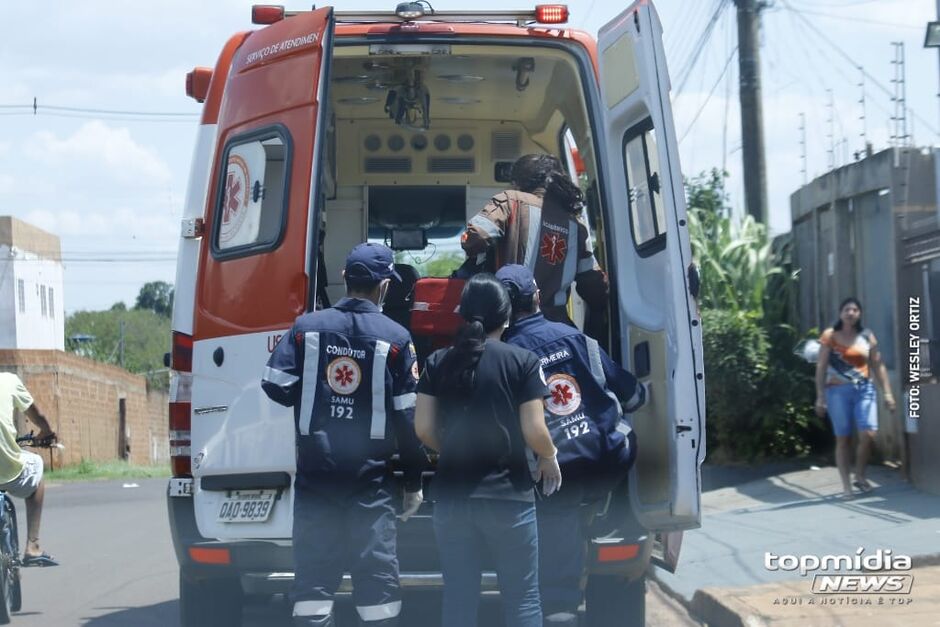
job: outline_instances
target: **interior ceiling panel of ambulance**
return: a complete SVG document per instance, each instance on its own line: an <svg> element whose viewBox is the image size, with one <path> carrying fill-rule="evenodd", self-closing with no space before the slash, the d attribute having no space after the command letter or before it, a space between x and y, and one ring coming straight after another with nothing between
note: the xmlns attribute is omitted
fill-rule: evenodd
<svg viewBox="0 0 940 627"><path fill-rule="evenodd" d="M518 120L535 129L547 122L550 112L565 95L564 90L557 89L559 74L573 75L573 68L556 58L533 56L520 50L511 55L470 55L378 57L361 56L336 58L333 70L333 97L338 117L348 119L374 119L389 118L404 129L415 130L433 128L435 119L462 120L505 119Z"/></svg>

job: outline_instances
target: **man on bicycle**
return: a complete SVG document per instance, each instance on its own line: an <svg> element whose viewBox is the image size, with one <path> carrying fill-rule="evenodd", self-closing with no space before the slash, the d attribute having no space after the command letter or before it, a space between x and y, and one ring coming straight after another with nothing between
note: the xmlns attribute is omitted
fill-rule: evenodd
<svg viewBox="0 0 940 627"><path fill-rule="evenodd" d="M53 439L55 435L46 419L37 409L29 392L18 376L12 373L0 373L0 489L13 496L25 499L27 520L27 540L22 566L56 566L57 562L39 547L39 530L44 496L43 461L39 455L21 449L16 440L17 431L14 419L14 409L24 412L30 422L40 429L34 439L38 441Z"/></svg>

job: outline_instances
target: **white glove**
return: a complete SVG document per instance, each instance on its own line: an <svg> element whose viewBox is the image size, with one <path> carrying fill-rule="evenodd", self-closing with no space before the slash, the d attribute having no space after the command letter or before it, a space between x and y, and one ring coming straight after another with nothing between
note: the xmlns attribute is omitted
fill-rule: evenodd
<svg viewBox="0 0 940 627"><path fill-rule="evenodd" d="M403 498L403 503L402 512L399 518L403 522L408 520L412 515L416 513L423 501L423 493L421 489L415 492L405 492Z"/></svg>
<svg viewBox="0 0 940 627"><path fill-rule="evenodd" d="M549 496L558 490L562 484L562 480L561 471L557 459L557 451L556 454L550 457L539 457L535 477L537 483L540 479L543 483L542 491L545 496Z"/></svg>

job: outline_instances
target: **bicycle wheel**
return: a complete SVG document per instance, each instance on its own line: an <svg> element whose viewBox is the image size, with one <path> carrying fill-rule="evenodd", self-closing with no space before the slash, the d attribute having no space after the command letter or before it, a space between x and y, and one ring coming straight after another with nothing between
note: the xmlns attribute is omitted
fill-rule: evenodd
<svg viewBox="0 0 940 627"><path fill-rule="evenodd" d="M22 606L21 581L20 574L20 555L18 537L18 526L15 507L12 500L7 497L6 502L9 506L10 512L11 529L10 542L10 553L13 557L10 570L10 607L12 612L17 612L21 610Z"/></svg>
<svg viewBox="0 0 940 627"><path fill-rule="evenodd" d="M15 529L15 512L8 496L3 492L2 497L2 511L0 511L0 624L7 624L11 622L13 587L13 577L17 555L12 552L12 540Z"/></svg>

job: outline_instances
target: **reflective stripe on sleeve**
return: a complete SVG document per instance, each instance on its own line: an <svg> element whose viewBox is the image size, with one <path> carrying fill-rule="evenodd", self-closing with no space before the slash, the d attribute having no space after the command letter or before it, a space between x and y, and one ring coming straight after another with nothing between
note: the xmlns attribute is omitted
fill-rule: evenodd
<svg viewBox="0 0 940 627"><path fill-rule="evenodd" d="M416 393L407 393L402 395L393 396L393 410L399 411L415 407L416 403Z"/></svg>
<svg viewBox="0 0 940 627"><path fill-rule="evenodd" d="M329 600L308 600L304 601L295 602L293 608L293 616L299 617L312 616L328 616L332 611L333 605L333 601Z"/></svg>
<svg viewBox="0 0 940 627"><path fill-rule="evenodd" d="M592 253L590 256L583 258L578 261L577 270L578 274L592 270L596 266L596 262L595 258Z"/></svg>
<svg viewBox="0 0 940 627"><path fill-rule="evenodd" d="M637 381L634 394L624 405L624 411L628 412L632 412L644 405L646 401L646 384L639 381Z"/></svg>
<svg viewBox="0 0 940 627"><path fill-rule="evenodd" d="M528 208L528 230L526 244L525 257L523 265L534 271L535 264L537 259L539 241L538 238L541 227L541 207L533 205L526 205Z"/></svg>
<svg viewBox="0 0 940 627"><path fill-rule="evenodd" d="M289 387L299 381L299 377L271 367L265 367L262 379L266 381L282 387Z"/></svg>
<svg viewBox="0 0 940 627"><path fill-rule="evenodd" d="M319 373L319 361L320 357L319 350L320 338L318 332L308 332L304 334L305 348L305 353L303 375L303 383L301 399L301 408L299 418L299 430L302 435L309 435L313 418L312 414L315 406L316 394L319 383L318 379Z"/></svg>
<svg viewBox="0 0 940 627"><path fill-rule="evenodd" d="M496 239L502 237L503 233L502 229L498 225L488 218L479 214L470 219L469 224L478 228L489 238Z"/></svg>
<svg viewBox="0 0 940 627"><path fill-rule="evenodd" d="M390 344L384 341L376 340L372 371L372 413L370 435L371 439L384 439L386 428L386 396L385 373Z"/></svg>
<svg viewBox="0 0 940 627"><path fill-rule="evenodd" d="M577 254L578 246L578 223L574 220L569 220L569 227L567 241L567 253L564 262L561 280L558 291L555 296L555 305L561 306L566 304L568 296L567 293L576 275L578 264ZM564 300L558 302L560 297Z"/></svg>
<svg viewBox="0 0 940 627"><path fill-rule="evenodd" d="M585 336L587 350L592 376L603 391L613 402L619 413L622 413L619 400L613 392L608 389L602 363L599 345L597 341L591 337Z"/></svg>
<svg viewBox="0 0 940 627"><path fill-rule="evenodd" d="M369 606L357 606L356 609L362 621L367 622L378 621L396 617L400 614L401 608L401 601L399 601Z"/></svg>

